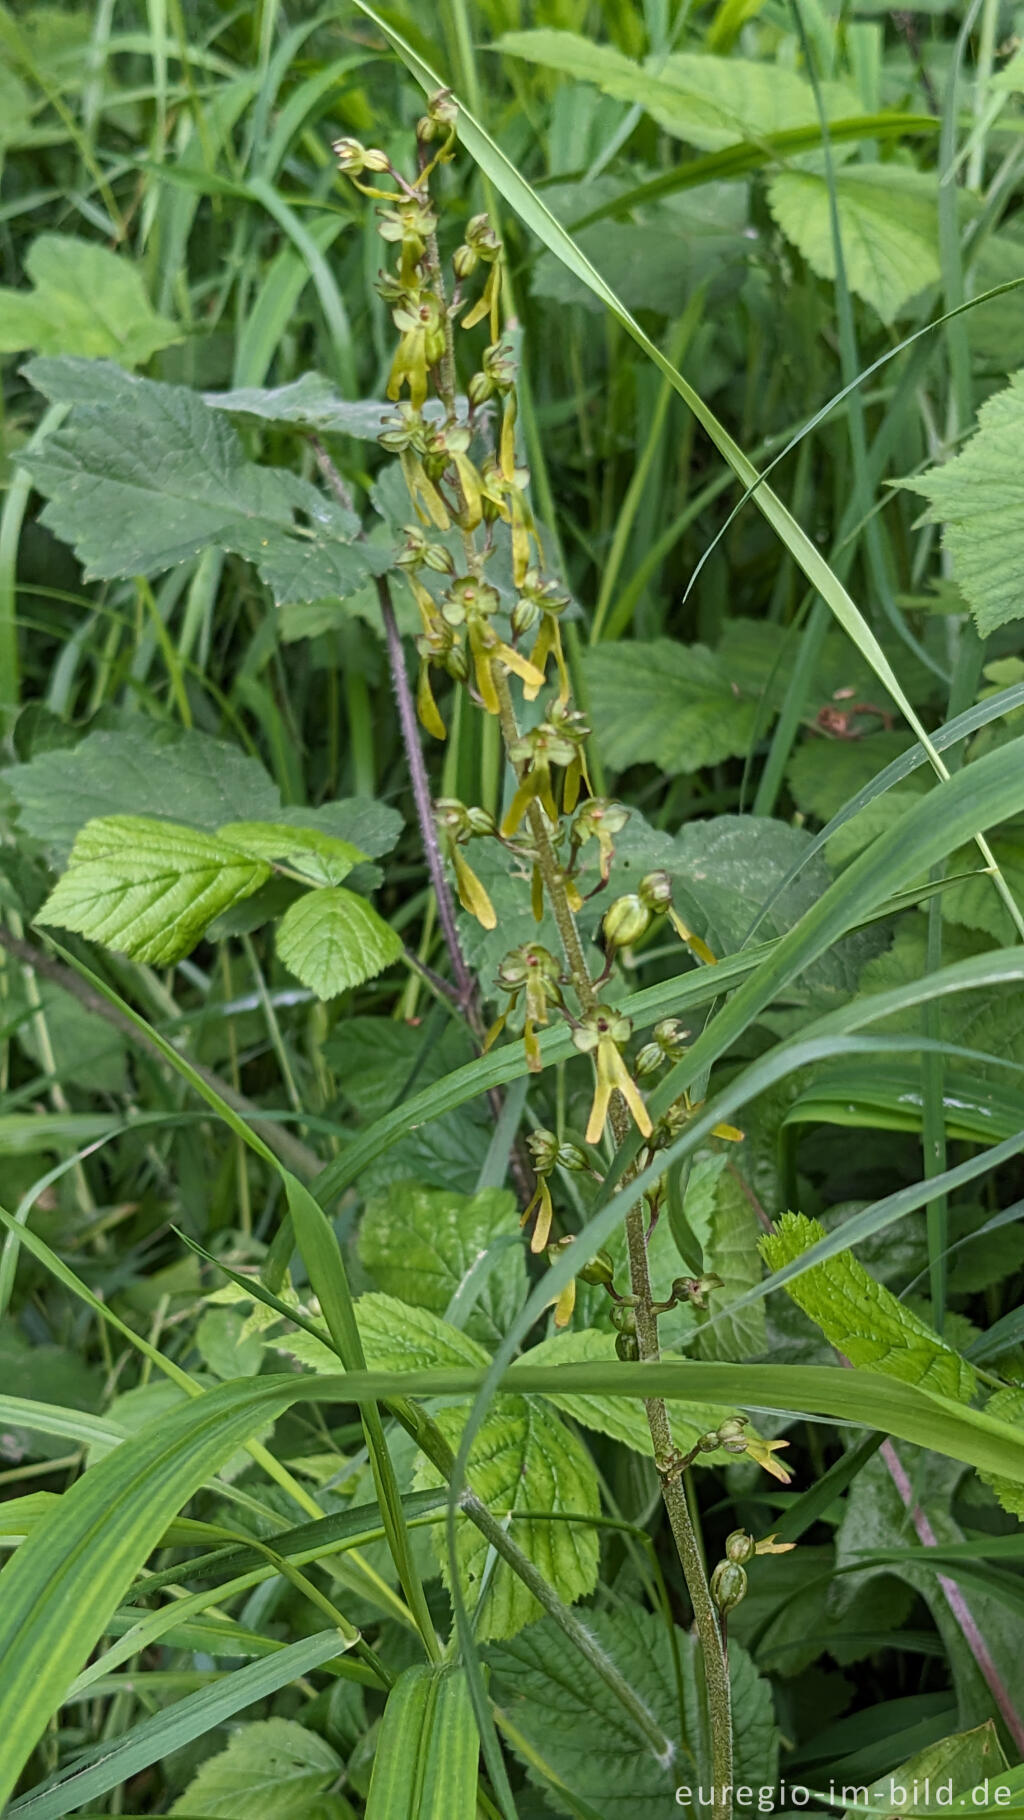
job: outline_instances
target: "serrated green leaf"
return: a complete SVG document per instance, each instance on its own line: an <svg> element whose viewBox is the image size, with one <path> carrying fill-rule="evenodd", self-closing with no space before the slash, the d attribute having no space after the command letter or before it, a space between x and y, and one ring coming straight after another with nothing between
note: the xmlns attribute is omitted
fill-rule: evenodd
<svg viewBox="0 0 1024 1820"><path fill-rule="evenodd" d="M1024 486L1019 457L1024 425L1024 370L1011 375L1009 385L986 400L979 411L977 430L958 455L921 475L908 477L899 483L929 500L926 522L943 524L943 544L952 559L955 578L970 606L982 637L1022 616L1024 596Z"/></svg>
<svg viewBox="0 0 1024 1820"><path fill-rule="evenodd" d="M32 349L44 355L72 355L109 358L129 368L144 364L157 350L184 339L181 327L154 311L146 293L140 267L99 244L72 236L46 233L37 237L25 257L24 268L34 287L29 291L0 288L0 354Z"/></svg>
<svg viewBox="0 0 1024 1820"><path fill-rule="evenodd" d="M359 1297L355 1304L357 1322L368 1368L386 1370L417 1370L443 1366L478 1366L486 1364L489 1355L476 1341L426 1308L411 1306L385 1293L370 1293ZM273 1350L286 1352L299 1362L318 1370L335 1371L338 1363L337 1354L306 1331L296 1331L264 1342Z"/></svg>
<svg viewBox="0 0 1024 1820"><path fill-rule="evenodd" d="M519 1239L520 1223L515 1198L505 1189L486 1189L470 1197L400 1181L366 1205L359 1232L359 1258L373 1281L388 1295L443 1316L467 1277L498 1239ZM526 1296L525 1250L521 1243L502 1246L465 1323L466 1334L490 1344L501 1338Z"/></svg>
<svg viewBox="0 0 1024 1820"><path fill-rule="evenodd" d="M1014 1385L997 1391L985 1404L986 1412L1001 1419L1024 1427L1024 1390ZM992 1473L981 1472L979 1476L991 1487L1003 1508L1024 1521L1024 1487Z"/></svg>
<svg viewBox="0 0 1024 1820"><path fill-rule="evenodd" d="M339 1775L343 1763L331 1746L321 1736L290 1720L275 1718L238 1727L224 1750L207 1760L171 1809L171 1814L222 1816L227 1820L311 1820L322 1796Z"/></svg>
<svg viewBox="0 0 1024 1820"><path fill-rule="evenodd" d="M600 1432L649 1457L654 1456L650 1432L643 1409L634 1400L609 1394L593 1395L552 1390L546 1393L546 1400L580 1425ZM575 1329L549 1337L523 1355L525 1361L537 1366L599 1361L610 1364L616 1359L614 1334L593 1329ZM674 1438L683 1448L691 1448L701 1434L718 1427L723 1418L721 1410L708 1405L675 1403L671 1406L670 1417Z"/></svg>
<svg viewBox="0 0 1024 1820"><path fill-rule="evenodd" d="M74 749L46 751L4 772L4 780L18 804L20 828L56 856L65 858L85 822L110 815L138 814L164 819L173 808L173 818L212 832L226 821L241 819L282 820L279 791L259 761L234 746L190 729L183 733L154 722L142 722L124 731L98 731L87 735Z"/></svg>
<svg viewBox="0 0 1024 1820"><path fill-rule="evenodd" d="M603 760L618 771L632 764L650 762L672 775L687 774L746 752L757 724L758 702L740 697L722 662L702 645L686 646L661 638L650 643L605 644L588 649L584 655L584 673Z"/></svg>
<svg viewBox="0 0 1024 1820"><path fill-rule="evenodd" d="M287 470L262 467L247 460L240 439L225 415L209 409L196 392L130 375L111 363L61 357L35 359L25 369L31 381L48 396L72 407L64 424L23 457L35 484L49 501L42 518L55 534L74 547L89 579L158 574L212 547L240 554L256 565L279 605L350 593L390 564L389 552L354 540L359 520L311 484Z"/></svg>
<svg viewBox="0 0 1024 1820"><path fill-rule="evenodd" d="M590 1801L605 1820L630 1820L675 1809L692 1817L699 1812L696 1785L710 1781L710 1761L698 1694L695 1639L678 1629L673 1640L663 1618L631 1605L613 1612L595 1611L587 1620L597 1639L678 1748L671 1764L659 1763L630 1726L590 1666L566 1655L564 1640L550 1619L533 1625L515 1639L487 1650L495 1697L515 1718L516 1729L557 1774L567 1792L558 1792L520 1750L530 1782L541 1788L557 1813L572 1814L571 1793ZM778 1739L769 1684L758 1677L745 1651L736 1644L729 1649L735 1726L735 1780L759 1786L774 1784L778 1754ZM687 1732L680 1737L679 1695L673 1644L678 1649ZM692 1790L688 1798L677 1800L676 1788Z"/></svg>
<svg viewBox="0 0 1024 1820"><path fill-rule="evenodd" d="M288 909L277 930L277 952L283 964L321 999L330 999L342 991L365 982L399 959L403 952L402 940L364 899L349 891L335 887L307 893Z"/></svg>
<svg viewBox="0 0 1024 1820"><path fill-rule="evenodd" d="M404 1671L389 1694L378 1738L366 1810L366 1820L473 1820L477 1812L476 1793L479 1746L472 1702L464 1669L448 1664L431 1668L421 1664Z"/></svg>
<svg viewBox="0 0 1024 1820"><path fill-rule="evenodd" d="M329 380L321 374L306 371L298 380L273 388L245 387L222 393L208 392L203 394L205 404L230 414L254 417L263 421L287 423L328 434L345 435L376 442L384 419L394 413L394 405L386 400L346 400ZM440 407L429 401L425 413L428 417L440 415Z"/></svg>
<svg viewBox="0 0 1024 1820"><path fill-rule="evenodd" d="M269 868L214 837L179 824L140 817L116 816L88 822L76 839L67 869L38 914L39 922L69 929L140 960L160 965L172 963L194 947L213 918L256 891L269 876Z"/></svg>
<svg viewBox="0 0 1024 1820"><path fill-rule="evenodd" d="M822 1330L829 1341L855 1365L865 1366L967 1403L976 1389L976 1376L971 1366L846 1251L810 1268L784 1286L791 1297ZM771 1269L776 1271L800 1256L826 1235L820 1222L787 1212L780 1217L774 1232L761 1241L762 1252Z"/></svg>
<svg viewBox="0 0 1024 1820"><path fill-rule="evenodd" d="M599 1575L597 1530L587 1524L556 1520L567 1514L595 1518L601 1513L597 1477L590 1455L567 1427L538 1398L504 1395L496 1399L473 1441L467 1467L467 1485L499 1518L511 1517L512 1537L567 1604L592 1593ZM492 1558L488 1542L464 1515L459 1517L456 1535L456 1555L462 1591L471 1612L484 1597L475 1623L479 1638L510 1637L539 1615L538 1602L503 1560ZM438 1409L435 1419L450 1445L456 1449L466 1418L466 1408ZM421 1457L416 1476L417 1488L430 1488L442 1482L432 1465ZM434 1538L444 1582L450 1585L450 1563L444 1536ZM536 1513L516 1519L516 1512Z"/></svg>
<svg viewBox="0 0 1024 1820"><path fill-rule="evenodd" d="M496 48L599 86L607 94L644 108L669 132L704 150L716 150L741 140L819 122L814 90L808 81L785 67L733 56L726 58L691 52L655 56L641 66L608 46L597 45L568 31L542 30L506 33ZM860 112L857 95L838 83L821 84L827 117L835 118Z"/></svg>
<svg viewBox="0 0 1024 1820"><path fill-rule="evenodd" d="M764 1352L766 1344L765 1309L759 1300L731 1313L729 1305L762 1280L763 1272L758 1244L761 1229L753 1206L738 1176L725 1166L715 1180L713 1213L706 1240L702 1235L705 1264L722 1278L725 1288L714 1292L708 1312L698 1312L697 1355L704 1358L741 1360Z"/></svg>
<svg viewBox="0 0 1024 1820"><path fill-rule="evenodd" d="M827 177L813 172L781 171L769 185L768 202L777 224L819 276L834 281L836 273L831 204L834 192L847 281L852 290L872 305L884 322L889 322L909 299L939 279L936 180L921 173L888 165L856 164Z"/></svg>
<svg viewBox="0 0 1024 1820"><path fill-rule="evenodd" d="M241 821L226 824L218 830L219 836L252 857L269 862L280 861L319 884L339 884L367 855L350 843L316 829L255 821Z"/></svg>

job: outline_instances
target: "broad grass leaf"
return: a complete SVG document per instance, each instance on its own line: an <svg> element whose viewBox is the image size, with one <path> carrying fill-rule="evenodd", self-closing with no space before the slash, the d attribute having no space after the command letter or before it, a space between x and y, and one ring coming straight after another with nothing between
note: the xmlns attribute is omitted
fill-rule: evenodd
<svg viewBox="0 0 1024 1820"><path fill-rule="evenodd" d="M200 1814L232 1820L310 1820L328 1813L320 1799L337 1779L344 1765L327 1740L291 1719L273 1718L239 1726L224 1749L206 1761L170 1810L172 1815Z"/></svg>
<svg viewBox="0 0 1024 1820"><path fill-rule="evenodd" d="M31 290L0 289L0 353L14 353L27 348L44 355L104 356L128 368L145 364L156 351L184 338L181 326L152 310L139 265L95 242L64 234L42 233L25 254L24 269L33 286Z"/></svg>
<svg viewBox="0 0 1024 1820"><path fill-rule="evenodd" d="M399 1180L386 1193L369 1200L361 1220L358 1243L360 1261L378 1287L387 1294L443 1315L469 1274L480 1262L497 1238L519 1240L520 1224L515 1198L505 1189L489 1188L468 1197ZM526 1273L523 1243L505 1245L493 1254L494 1263L464 1324L467 1335L492 1344L504 1334L526 1296Z"/></svg>
<svg viewBox="0 0 1024 1820"><path fill-rule="evenodd" d="M298 979L324 1001L371 978L398 960L403 952L401 939L366 901L352 892L335 886L303 895L286 913L277 929L277 950L280 960Z"/></svg>
<svg viewBox="0 0 1024 1820"><path fill-rule="evenodd" d="M883 321L889 324L909 299L940 279L936 183L931 176L891 165L855 164L834 174L831 181L839 223L847 281L851 290L869 302ZM834 281L836 273L829 178L814 172L782 171L772 180L768 192L769 206L778 225L819 276Z"/></svg>
<svg viewBox="0 0 1024 1820"><path fill-rule="evenodd" d="M114 816L88 822L75 840L67 869L38 913L38 921L77 932L143 962L166 965L184 956L195 946L213 919L252 894L270 877L270 868L214 836L174 823L136 816Z"/></svg>
<svg viewBox="0 0 1024 1820"><path fill-rule="evenodd" d="M247 459L236 431L223 413L212 411L193 390L131 376L111 363L62 357L34 359L26 370L32 382L50 398L71 406L66 422L23 458L35 484L48 500L42 520L76 551L88 579L157 574L214 547L237 553L255 564L279 605L349 594L390 564L389 552L353 540L360 527L355 516L291 471L258 466Z"/></svg>
<svg viewBox="0 0 1024 1820"><path fill-rule="evenodd" d="M937 1791L941 1791L943 1807L950 1810L950 1798L967 1797L977 1788L982 1797L979 1802L964 1800L963 1806L975 1813L999 1812L1000 1805L991 1798L996 1791L989 1785L1008 1767L994 1720L989 1719L980 1725L930 1744L864 1790L858 1791L858 1799L867 1803L873 1811L893 1804L892 1786L929 1791L930 1803L934 1803ZM853 1810L848 1810L846 1820L853 1820ZM911 1799L910 1812L918 1804Z"/></svg>
<svg viewBox="0 0 1024 1820"><path fill-rule="evenodd" d="M629 1605L612 1612L594 1612L588 1620L597 1639L678 1748L672 1763L660 1763L638 1736L590 1667L569 1654L556 1626L545 1618L508 1643L487 1650L494 1693L531 1749L547 1762L568 1790L593 1804L604 1820L631 1820L672 1807L677 1787L695 1790L690 1799L677 1802L679 1812L697 1814L696 1784L709 1779L709 1758L698 1698L694 1639L680 1630L673 1640L662 1617ZM744 1649L730 1648L730 1673L733 1689L736 1781L757 1785L774 1783L779 1750L769 1685L757 1676ZM519 1750L530 1782L542 1790L557 1813L573 1814L572 1802L545 1778L536 1763ZM682 1738L673 1641L679 1650L687 1734Z"/></svg>
<svg viewBox="0 0 1024 1820"><path fill-rule="evenodd" d="M973 1369L923 1321L874 1278L848 1251L809 1268L785 1286L791 1297L822 1330L829 1341L855 1365L868 1367L935 1391L954 1400L970 1401L978 1384ZM820 1222L787 1212L760 1244L771 1270L781 1269L826 1236Z"/></svg>
<svg viewBox="0 0 1024 1820"><path fill-rule="evenodd" d="M1024 593L1024 485L1018 456L1024 431L1024 370L1011 375L1009 385L986 400L979 410L976 432L953 459L899 483L929 500L926 521L943 524L943 543L952 560L955 578L970 607L982 637L1022 617Z"/></svg>
<svg viewBox="0 0 1024 1820"><path fill-rule="evenodd" d="M593 1591L598 1577L598 1535L586 1521L601 1514L597 1475L584 1445L539 1398L504 1394L496 1398L472 1442L466 1478L470 1489L501 1519L511 1517L512 1537L566 1604L571 1604ZM510 1637L539 1616L541 1607L504 1560L492 1558L489 1543L464 1515L459 1517L456 1535L456 1557L462 1593L471 1613L481 1602L474 1629L480 1639ZM467 1407L438 1409L435 1419L451 1446L456 1449L468 1414ZM435 1468L422 1457L416 1475L417 1488L431 1488L441 1482ZM444 1581L450 1585L450 1563L445 1536L436 1533L435 1544ZM571 1513L584 1519L578 1523L556 1520Z"/></svg>
<svg viewBox="0 0 1024 1820"><path fill-rule="evenodd" d="M477 1812L478 1737L471 1696L464 1670L456 1664L432 1666L421 1664L405 1670L390 1691L378 1737L366 1809L366 1820L474 1820Z"/></svg>

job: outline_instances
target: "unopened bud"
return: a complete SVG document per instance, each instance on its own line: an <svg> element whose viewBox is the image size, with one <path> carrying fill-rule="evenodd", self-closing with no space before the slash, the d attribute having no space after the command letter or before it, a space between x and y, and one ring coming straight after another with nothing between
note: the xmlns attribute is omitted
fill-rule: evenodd
<svg viewBox="0 0 1024 1820"><path fill-rule="evenodd" d="M615 1345L616 1355L622 1362L637 1362L639 1358L639 1345L635 1335L622 1332L616 1334Z"/></svg>
<svg viewBox="0 0 1024 1820"><path fill-rule="evenodd" d="M620 1334L635 1335L636 1329L635 1311L629 1304L619 1302L615 1304L611 1311L612 1324Z"/></svg>
<svg viewBox="0 0 1024 1820"><path fill-rule="evenodd" d="M610 1287L614 1280L614 1266L612 1258L606 1250L602 1249L596 1255L578 1274L583 1281L593 1286Z"/></svg>
<svg viewBox="0 0 1024 1820"><path fill-rule="evenodd" d="M636 1056L634 1064L634 1073L640 1078L645 1078L655 1073L664 1065L666 1058L664 1052L655 1041L642 1046Z"/></svg>
<svg viewBox="0 0 1024 1820"><path fill-rule="evenodd" d="M658 913L665 911L671 902L672 892L671 881L667 872L659 870L645 875L639 882L637 889L640 899L651 912Z"/></svg>
<svg viewBox="0 0 1024 1820"><path fill-rule="evenodd" d="M390 169L390 161L386 152L378 148L366 148L355 138L342 138L334 142L333 147L341 171L352 176L359 176L362 172L385 173Z"/></svg>
<svg viewBox="0 0 1024 1820"><path fill-rule="evenodd" d="M630 946L642 937L650 924L650 911L638 895L632 893L621 896L611 904L603 919L603 932L606 943L613 948Z"/></svg>
<svg viewBox="0 0 1024 1820"><path fill-rule="evenodd" d="M719 1562L712 1575L710 1585L711 1594L720 1612L724 1615L734 1609L743 1599L747 1590L747 1577L743 1567L729 1560Z"/></svg>
<svg viewBox="0 0 1024 1820"><path fill-rule="evenodd" d="M487 402L494 394L495 388L493 382L486 373L479 371L471 376L467 386L467 394L472 405L478 407Z"/></svg>
<svg viewBox="0 0 1024 1820"><path fill-rule="evenodd" d="M479 256L476 250L470 245L463 243L455 251L452 257L453 268L455 275L460 281L471 276L477 265Z"/></svg>
<svg viewBox="0 0 1024 1820"><path fill-rule="evenodd" d="M539 618L540 610L535 601L525 598L521 598L516 601L510 616L510 621L513 633L519 636L531 630Z"/></svg>
<svg viewBox="0 0 1024 1820"><path fill-rule="evenodd" d="M742 1530L733 1531L726 1539L725 1550L727 1558L732 1563L742 1565L754 1558L756 1551L755 1538Z"/></svg>
<svg viewBox="0 0 1024 1820"><path fill-rule="evenodd" d="M708 1294L717 1289L724 1287L723 1278L712 1272L697 1278L676 1278L671 1285L671 1295L679 1303L689 1301L694 1307L705 1308Z"/></svg>

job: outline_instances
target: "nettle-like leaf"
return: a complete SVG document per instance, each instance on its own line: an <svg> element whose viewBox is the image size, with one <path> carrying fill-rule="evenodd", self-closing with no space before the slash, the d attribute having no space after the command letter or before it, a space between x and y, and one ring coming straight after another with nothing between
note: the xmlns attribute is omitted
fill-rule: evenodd
<svg viewBox="0 0 1024 1820"><path fill-rule="evenodd" d="M347 595L390 565L390 551L354 540L360 528L358 519L297 474L249 462L236 432L224 414L210 409L195 391L131 376L115 364L63 357L30 361L26 371L33 384L50 398L72 407L63 425L23 458L34 483L49 501L41 518L57 536L73 546L89 580L159 573L214 547L237 553L255 564L279 605Z"/></svg>
<svg viewBox="0 0 1024 1820"><path fill-rule="evenodd" d="M273 388L252 387L242 388L223 393L203 393L204 402L211 407L231 414L313 430L326 434L341 435L376 442L385 418L393 413L395 407L389 400L349 400L342 397L329 379L315 372L306 372L295 381ZM422 414L429 420L441 420L445 408L436 400L426 400Z"/></svg>
<svg viewBox="0 0 1024 1820"><path fill-rule="evenodd" d="M885 322L891 322L905 302L939 279L936 179L890 165L855 164L832 175L846 277L851 290L865 299ZM836 267L829 179L815 172L782 171L772 180L768 192L769 207L780 228L818 275L834 281Z"/></svg>
<svg viewBox="0 0 1024 1820"><path fill-rule="evenodd" d="M366 1205L359 1232L359 1258L373 1281L387 1294L442 1316L459 1292L467 1288L472 1271L483 1282L464 1324L468 1335L493 1344L503 1336L526 1297L526 1274L523 1242L515 1197L506 1189L490 1188L469 1196L428 1188L413 1182L399 1182Z"/></svg>
<svg viewBox="0 0 1024 1820"><path fill-rule="evenodd" d="M724 1288L713 1295L709 1310L698 1314L697 1356L707 1359L741 1361L764 1352L766 1344L766 1323L764 1303L759 1300L730 1314L729 1305L762 1280L763 1272L758 1242L760 1229L754 1207L738 1176L730 1171L725 1158L714 1185L714 1198L707 1230L698 1233L707 1266L723 1278Z"/></svg>
<svg viewBox="0 0 1024 1820"><path fill-rule="evenodd" d="M37 915L40 922L68 929L150 964L167 965L191 951L212 919L254 893L270 876L270 867L217 837L179 824L129 816L111 816L87 823L75 841L68 868Z"/></svg>
<svg viewBox="0 0 1024 1820"><path fill-rule="evenodd" d="M513 1640L487 1650L494 1695L513 1720L521 1739L512 1741L530 1779L557 1813L576 1814L571 1794L591 1803L605 1820L629 1820L672 1810L695 1816L701 1812L696 1788L711 1781L710 1756L698 1679L696 1639L678 1628L672 1636L662 1617L631 1606L588 1614L588 1626L678 1749L671 1764L660 1763L593 1668L575 1656L568 1660L563 1636L549 1618L535 1624ZM761 1786L774 1784L778 1759L778 1738L769 1683L758 1676L745 1650L731 1643L729 1657L735 1729L735 1781ZM545 1777L538 1758L552 1768L564 1788L554 1787ZM685 1734L681 1736L678 1671L681 1675ZM676 1790L691 1792L681 1799Z"/></svg>
<svg viewBox="0 0 1024 1820"><path fill-rule="evenodd" d="M348 1805L334 1807L323 1798L344 1767L336 1752L322 1737L289 1719L273 1718L237 1727L225 1748L204 1762L170 1812L174 1814L222 1817L227 1820L331 1820L332 1813L345 1814Z"/></svg>
<svg viewBox="0 0 1024 1820"><path fill-rule="evenodd" d="M796 127L818 125L817 103L811 83L787 68L733 56L727 58L692 52L653 56L641 66L611 47L595 44L570 32L542 29L504 34L495 48L581 80L594 83L605 93L645 109L669 132L704 150L713 151L742 140ZM862 110L855 92L838 83L825 82L820 89L828 118L856 115Z"/></svg>
<svg viewBox="0 0 1024 1820"><path fill-rule="evenodd" d="M600 1516L600 1500L595 1466L582 1443L541 1399L505 1395L496 1398L473 1441L468 1462L468 1484L496 1516L512 1518L511 1531L517 1543L567 1604L592 1593L597 1582L599 1549L596 1529L585 1521ZM464 1517L457 1530L456 1553L462 1594L472 1612L485 1593L475 1626L480 1639L510 1637L539 1616L541 1607L504 1561L492 1561L490 1544ZM453 1449L457 1446L466 1420L466 1409L449 1407L436 1411L435 1418ZM422 1455L416 1473L416 1488L434 1488L445 1481ZM434 1538L445 1584L450 1584L450 1563L442 1534ZM578 1523L559 1520L572 1513L584 1519ZM540 1513L517 1518L518 1511Z"/></svg>
<svg viewBox="0 0 1024 1820"><path fill-rule="evenodd" d="M721 660L703 645L682 646L670 639L597 645L585 651L584 668L590 702L604 760L617 771L638 763L653 763L671 775L688 774L747 752L757 724L758 702L740 694Z"/></svg>
<svg viewBox="0 0 1024 1820"><path fill-rule="evenodd" d="M347 890L337 887L307 893L291 906L282 919L277 931L277 952L284 965L306 986L324 1001L371 978L401 958L404 949L400 938L366 900Z"/></svg>
<svg viewBox="0 0 1024 1820"><path fill-rule="evenodd" d="M973 1368L922 1320L872 1277L848 1251L811 1266L784 1286L793 1300L820 1327L827 1339L855 1365L867 1367L966 1403L974 1393L977 1381ZM760 1247L771 1270L780 1270L826 1236L820 1222L788 1212L780 1217L774 1232L763 1239Z"/></svg>
<svg viewBox="0 0 1024 1820"><path fill-rule="evenodd" d="M952 558L955 577L983 637L1024 615L1024 485L1020 457L1024 427L1024 370L1011 375L1009 385L986 400L978 414L978 429L956 457L919 475L908 477L898 484L923 495L929 503L925 521L943 524L943 545Z"/></svg>
<svg viewBox="0 0 1024 1820"><path fill-rule="evenodd" d="M44 355L107 357L128 368L144 364L157 350L184 339L180 326L154 311L146 294L140 267L99 244L72 236L46 233L36 238L25 258L25 270L34 287L28 291L0 288L0 354L32 349Z"/></svg>

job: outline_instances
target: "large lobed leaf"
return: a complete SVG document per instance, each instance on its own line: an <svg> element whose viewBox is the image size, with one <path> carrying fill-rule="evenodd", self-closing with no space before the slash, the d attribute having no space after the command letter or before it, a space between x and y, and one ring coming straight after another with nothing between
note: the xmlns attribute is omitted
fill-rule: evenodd
<svg viewBox="0 0 1024 1820"><path fill-rule="evenodd" d="M140 267L97 243L69 235L45 233L36 238L25 258L25 270L32 283L32 290L0 289L0 353L11 353L30 348L42 354L106 357L128 368L144 364L156 351L184 338L179 326L154 311L147 296Z"/></svg>
<svg viewBox="0 0 1024 1820"><path fill-rule="evenodd" d="M308 482L286 470L261 467L246 458L240 438L224 414L210 409L194 391L129 375L113 363L62 357L35 359L25 369L32 382L51 399L71 407L66 422L23 458L36 487L49 498L42 521L75 549L89 579L158 574L213 547L239 554L255 564L279 605L347 595L390 564L390 553L355 539L359 520Z"/></svg>

